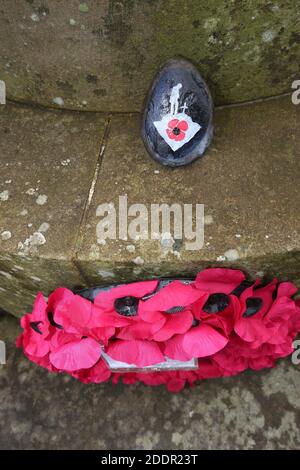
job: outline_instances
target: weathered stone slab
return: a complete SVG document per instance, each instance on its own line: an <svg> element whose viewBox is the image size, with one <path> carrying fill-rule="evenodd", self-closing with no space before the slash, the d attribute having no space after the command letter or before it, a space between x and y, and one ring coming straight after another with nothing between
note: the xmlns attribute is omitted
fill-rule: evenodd
<svg viewBox="0 0 300 470"><path fill-rule="evenodd" d="M278 0L274 2L262 2L258 0L244 2L216 0L210 3L205 0L170 0L136 1L96 0L83 2L75 1L45 0L41 2L28 0L16 2L2 2L0 8L0 79L6 81L8 97L15 100L39 103L48 106L61 106L66 108L105 111L141 111L143 100L158 68L168 60L176 56L181 56L193 61L207 82L217 104L239 102L278 94L290 90L292 81L298 79L300 48L300 41L297 5L294 0Z"/></svg>
<svg viewBox="0 0 300 470"><path fill-rule="evenodd" d="M192 275L202 267L215 265L240 267L252 274L262 273L295 279L300 278L299 257L300 246L299 193L300 164L299 160L300 142L298 135L300 107L294 106L289 97L250 105L217 109L215 116L215 137L204 158L186 167L172 169L163 167L149 159L140 137L138 115L113 117L99 178L89 212L86 229L78 252L79 266L91 285L103 282L122 281L158 275ZM159 239L155 240L102 240L97 233L97 226L101 220L98 207L105 203L113 203L118 213L119 199L123 194L128 196L128 205L139 203L145 204L149 211L152 203L205 204L205 227L204 246L198 250L186 250L186 239L180 240Z"/></svg>
<svg viewBox="0 0 300 470"><path fill-rule="evenodd" d="M20 316L25 313L31 311L34 299L38 291L42 291L46 295L59 286L65 286L71 288L85 286L84 280L80 275L74 264L69 260L40 258L36 256L32 257L27 257L6 253L0 255L0 308L10 313Z"/></svg>
<svg viewBox="0 0 300 470"><path fill-rule="evenodd" d="M0 197L0 308L19 315L30 309L35 294L41 289L45 295L61 284L71 288L87 285L127 281L155 276L190 276L203 267L216 265L241 267L254 276L256 272L292 278L300 284L299 197L299 107L292 105L289 97L245 106L218 109L216 113L216 133L211 147L204 158L187 167L175 169L165 168L151 160L147 154L140 136L140 115L113 116L108 127L104 116L88 113L76 113L53 111L10 105L0 110L0 144L1 166ZM141 203L149 209L152 203L205 204L205 224L204 247L196 250L187 250L186 239L173 239L165 236L152 240L100 240L97 226L101 219L97 208L104 203L112 203L119 208L119 196L128 195L128 204ZM95 181L97 159L99 176ZM88 195L94 195L86 205Z"/></svg>
<svg viewBox="0 0 300 470"><path fill-rule="evenodd" d="M0 413L1 417L0 438L0 448L13 450L24 449L67 449L106 450L141 449L145 450L170 449L177 451L201 449L263 449L298 450L300 446L300 399L299 394L300 382L299 365L293 364L290 358L282 359L274 370L247 371L237 376L208 380L192 388L186 388L178 394L169 393L164 386L152 387L141 384L127 385L106 383L85 385L65 374L53 374L29 361L20 350L15 348L15 339L21 330L16 319L4 315L0 320L0 339L6 342L7 350L7 364L0 366Z"/></svg>
<svg viewBox="0 0 300 470"><path fill-rule="evenodd" d="M84 285L84 280L71 260L72 258L87 197L93 177L105 126L105 118L93 114L47 111L12 105L0 108L0 144L1 166L0 193L0 308L13 313L21 314L31 305L33 296L39 289L46 294L58 285Z"/></svg>

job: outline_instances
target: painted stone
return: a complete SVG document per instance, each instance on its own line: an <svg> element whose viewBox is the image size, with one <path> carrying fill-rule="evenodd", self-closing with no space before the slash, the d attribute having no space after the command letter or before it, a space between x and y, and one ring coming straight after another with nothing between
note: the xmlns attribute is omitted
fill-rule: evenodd
<svg viewBox="0 0 300 470"><path fill-rule="evenodd" d="M213 101L207 85L195 67L185 59L172 59L160 70L153 83L146 102L142 125L142 137L147 150L152 158L162 164L174 167L189 164L197 158L202 156L212 139L213 133Z"/></svg>

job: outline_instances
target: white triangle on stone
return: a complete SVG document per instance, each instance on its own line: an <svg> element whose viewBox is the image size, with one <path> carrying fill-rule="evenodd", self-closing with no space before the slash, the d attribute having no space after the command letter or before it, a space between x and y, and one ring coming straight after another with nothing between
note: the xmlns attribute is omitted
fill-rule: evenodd
<svg viewBox="0 0 300 470"><path fill-rule="evenodd" d="M160 121L156 121L153 123L159 133L166 143L170 146L173 151L177 150L191 140L200 129L202 127L197 123L193 122L191 118L186 114L181 112L181 113L165 115ZM184 120L188 125L188 129L184 132L185 136L183 140L177 141L168 137L167 130L169 129L168 124L172 119L178 119L179 121Z"/></svg>

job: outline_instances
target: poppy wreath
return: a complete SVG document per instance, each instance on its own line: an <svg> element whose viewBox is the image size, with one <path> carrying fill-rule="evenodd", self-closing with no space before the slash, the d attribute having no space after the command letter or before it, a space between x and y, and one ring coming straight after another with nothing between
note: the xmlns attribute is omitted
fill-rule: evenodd
<svg viewBox="0 0 300 470"><path fill-rule="evenodd" d="M247 369L257 370L274 367L277 359L290 355L293 351L293 342L300 330L300 299L292 300L298 290L293 283L274 280L266 284L259 279L253 282L246 280L244 273L238 270L221 268L208 268L199 273L194 280L185 281L175 280L153 280L103 288L95 288L96 294L87 299L89 290L76 294L65 288L57 288L46 301L41 292L36 297L32 313L26 314L21 318L22 333L16 343L30 360L52 372L64 372L85 383L101 383L110 380L115 384L121 379L126 385L140 381L148 385L165 384L170 392L178 392L187 384L192 385L203 379L235 375ZM164 362L167 358L179 361L196 360L196 368L192 370L153 371L156 365ZM116 361L134 365L138 370L121 373L113 372L105 359L106 354Z"/></svg>

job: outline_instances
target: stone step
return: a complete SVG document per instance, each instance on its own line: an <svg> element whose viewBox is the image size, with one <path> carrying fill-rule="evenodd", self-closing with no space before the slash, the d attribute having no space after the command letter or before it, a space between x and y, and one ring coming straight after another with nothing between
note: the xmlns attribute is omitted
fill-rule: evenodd
<svg viewBox="0 0 300 470"><path fill-rule="evenodd" d="M193 0L119 1L96 0L83 2L72 1L64 2L57 0L38 2L28 0L20 2L11 1L0 7L0 80L5 81L9 99L68 109L117 112L141 111L145 96L159 67L171 58L180 56L193 61L209 85L216 104L230 104L290 92L293 80L299 79L299 62L300 50L298 17L299 13L296 0L280 0L265 2L254 0L249 2Z"/></svg>
<svg viewBox="0 0 300 470"><path fill-rule="evenodd" d="M1 168L0 191L0 308L18 316L30 309L34 297L39 289L47 294L60 284L72 288L149 278L153 276L191 276L204 266L232 266L244 269L251 275L259 274L274 275L300 281L299 158L300 145L299 132L299 107L292 104L290 96L247 105L217 108L215 114L215 136L211 146L203 158L189 166L174 169L160 166L149 158L140 137L140 114L115 115L45 110L12 104L0 108L0 148ZM149 211L151 204L204 204L205 216L204 245L201 249L187 250L187 238L170 240L165 237L153 240L99 240L100 204L111 203L118 209L120 196L126 196L129 204L144 204Z"/></svg>

